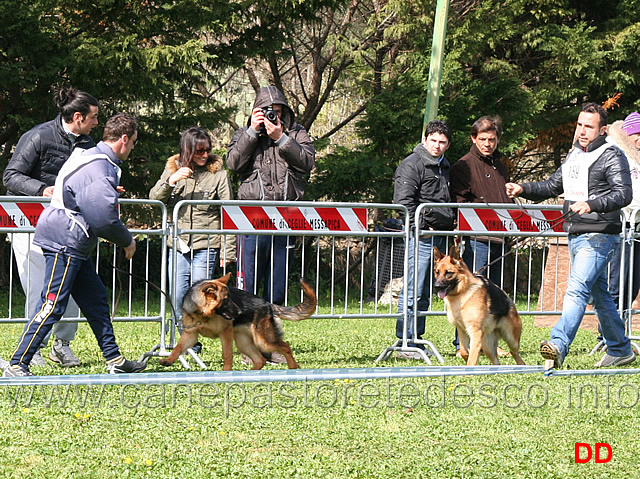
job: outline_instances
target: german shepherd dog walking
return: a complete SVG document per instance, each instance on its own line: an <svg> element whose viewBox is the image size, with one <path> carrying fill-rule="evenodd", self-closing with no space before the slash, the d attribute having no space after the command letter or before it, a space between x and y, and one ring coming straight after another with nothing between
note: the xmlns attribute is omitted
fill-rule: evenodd
<svg viewBox="0 0 640 479"><path fill-rule="evenodd" d="M253 294L228 285L230 273L220 279L198 281L186 292L182 305L182 314L183 330L178 343L169 356L159 362L165 366L170 366L189 348L195 345L199 335L211 338L220 338L222 344L223 370L232 370L233 346L234 338L238 350L253 360L253 369L261 369L267 361L262 353L278 352L286 358L289 370L299 367L292 354L289 344L283 340L281 320L299 321L310 317L314 312L317 300L314 291L306 281L300 280L306 298L302 303L294 307L288 307L272 304Z"/></svg>
<svg viewBox="0 0 640 479"><path fill-rule="evenodd" d="M519 354L519 350L522 324L514 304L504 291L484 276L474 275L461 258L456 247L452 246L447 257L434 246L435 277L436 281L434 286L439 298L443 299L447 308L447 320L457 328L460 341L460 353L469 366L476 365L481 351L485 353L494 364L500 364L497 355L498 340L501 338L506 341L511 353L517 364L525 364Z"/></svg>

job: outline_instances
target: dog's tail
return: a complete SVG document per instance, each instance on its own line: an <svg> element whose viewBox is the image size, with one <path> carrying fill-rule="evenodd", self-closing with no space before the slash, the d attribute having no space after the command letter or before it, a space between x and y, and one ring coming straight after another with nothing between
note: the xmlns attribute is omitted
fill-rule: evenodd
<svg viewBox="0 0 640 479"><path fill-rule="evenodd" d="M317 303L317 299L313 288L303 279L300 280L304 294L304 301L299 305L292 307L273 305L274 314L280 318L291 321L297 321L306 319L314 313Z"/></svg>

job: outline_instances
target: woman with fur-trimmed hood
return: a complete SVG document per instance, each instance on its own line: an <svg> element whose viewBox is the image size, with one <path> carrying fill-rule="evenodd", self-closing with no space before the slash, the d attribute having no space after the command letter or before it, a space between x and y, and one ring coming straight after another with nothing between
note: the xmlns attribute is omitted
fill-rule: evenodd
<svg viewBox="0 0 640 479"><path fill-rule="evenodd" d="M628 161L631 177L633 194L631 203L623 208L626 224L627 237L628 241L624 244L625 266L624 276L629 279L629 266L633 267L631 281L622 281L625 286L631 283L630 301L627 287L623 288L623 309L631 309L631 304L638 294L640 287L640 238L633 240L631 235L634 229L640 233L640 172L640 113L634 112L626 117L624 121L619 120L607 126L607 141L619 147L624 153ZM616 305L619 304L620 286L620 268L623 247L622 243L611 260L609 274L609 289ZM631 261L631 252L633 248L633 265Z"/></svg>
<svg viewBox="0 0 640 479"><path fill-rule="evenodd" d="M180 142L180 153L170 157L160 178L150 192L150 199L159 200L167 204L171 216L175 204L182 200L233 200L232 187L221 157L211 153L211 139L206 131L197 127L191 127L182 134ZM230 262L236 260L235 235L205 234L183 234L178 237L177 254L177 276L174 305L177 316L181 317L181 306L184 295L191 284L203 279L211 279L214 275L216 266L219 262L221 267ZM221 228L220 205L188 205L181 208L177 220L180 229L207 229L216 230ZM169 252L170 271L172 271L173 251ZM169 273L169 283L173 283L173 276ZM169 238L169 246L173 248L172 238Z"/></svg>

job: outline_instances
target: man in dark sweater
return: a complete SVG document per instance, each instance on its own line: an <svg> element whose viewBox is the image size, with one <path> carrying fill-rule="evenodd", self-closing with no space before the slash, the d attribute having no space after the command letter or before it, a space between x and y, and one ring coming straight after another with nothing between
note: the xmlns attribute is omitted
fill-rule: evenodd
<svg viewBox="0 0 640 479"><path fill-rule="evenodd" d="M452 201L460 203L514 203L506 194L503 186L509 181L508 170L501 160L501 154L497 149L502 133L502 127L499 117L483 116L473 123L471 130L472 145L470 151L464 156L454 163L451 169L451 193ZM468 237L464 239L463 259L472 272L478 271L490 279L496 284L502 286L503 261L499 259L504 253L504 243L501 238L491 237Z"/></svg>

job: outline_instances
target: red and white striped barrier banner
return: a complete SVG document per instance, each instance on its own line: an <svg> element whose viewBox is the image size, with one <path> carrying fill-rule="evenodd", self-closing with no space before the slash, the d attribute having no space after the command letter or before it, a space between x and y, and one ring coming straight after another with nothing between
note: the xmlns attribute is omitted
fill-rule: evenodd
<svg viewBox="0 0 640 479"><path fill-rule="evenodd" d="M542 232L552 230L556 232L563 232L562 225L564 221L562 217L562 211L556 210L499 209L498 210L460 207L458 211L458 229L462 231L513 232Z"/></svg>
<svg viewBox="0 0 640 479"><path fill-rule="evenodd" d="M257 230L280 231L336 231L367 232L367 208L299 207L222 206L222 229L248 231Z"/></svg>
<svg viewBox="0 0 640 479"><path fill-rule="evenodd" d="M10 228L27 227L35 227L39 217L42 212L49 203L22 203L18 202L14 203L0 203L0 227Z"/></svg>

